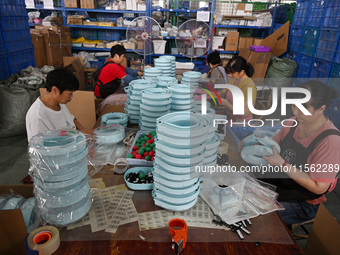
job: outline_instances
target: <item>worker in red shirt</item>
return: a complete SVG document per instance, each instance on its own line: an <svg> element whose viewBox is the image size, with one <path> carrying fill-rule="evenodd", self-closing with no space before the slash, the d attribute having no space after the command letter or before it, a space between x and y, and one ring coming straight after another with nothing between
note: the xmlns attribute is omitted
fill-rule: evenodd
<svg viewBox="0 0 340 255"><path fill-rule="evenodd" d="M124 59L126 53L126 49L121 45L116 45L111 48L111 56L108 61L104 64L99 73L96 86L95 85L94 93L97 97L101 98L105 98L110 95L114 93L120 85L122 79L127 85L131 81L136 79L138 76L141 77L143 73L138 70L133 70L127 67L122 66L121 64Z"/></svg>

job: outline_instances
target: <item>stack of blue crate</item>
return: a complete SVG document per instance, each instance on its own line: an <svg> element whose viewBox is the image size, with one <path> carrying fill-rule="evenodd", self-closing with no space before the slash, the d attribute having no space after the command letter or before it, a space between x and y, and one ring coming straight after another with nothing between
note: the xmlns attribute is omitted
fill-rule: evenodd
<svg viewBox="0 0 340 255"><path fill-rule="evenodd" d="M23 69L29 66L35 66L34 49L31 39L27 13L26 9L25 0L2 0L0 3L0 71L0 80L5 79L14 73L18 73Z"/></svg>
<svg viewBox="0 0 340 255"><path fill-rule="evenodd" d="M310 78L319 79L339 92L338 99L334 101L332 105L324 112L339 128L340 124L340 113L338 115L340 103L340 0L298 0L296 7L293 23L290 29L287 57L296 61L298 66L297 70L295 74L295 78Z"/></svg>

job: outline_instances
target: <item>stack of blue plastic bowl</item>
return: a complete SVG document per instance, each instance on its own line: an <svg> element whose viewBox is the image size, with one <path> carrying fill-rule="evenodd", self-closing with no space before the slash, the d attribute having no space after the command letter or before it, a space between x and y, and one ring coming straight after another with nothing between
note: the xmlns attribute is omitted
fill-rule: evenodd
<svg viewBox="0 0 340 255"><path fill-rule="evenodd" d="M128 114L130 123L137 124L139 123L140 113L141 95L141 91L148 88L155 88L156 86L156 82L151 80L138 79L133 81L132 81L126 91L128 95L127 100L125 104L125 112Z"/></svg>
<svg viewBox="0 0 340 255"><path fill-rule="evenodd" d="M193 87L198 87L200 78L201 78L202 74L200 72L194 71L186 71L188 72L184 72L182 76L181 83L189 84Z"/></svg>
<svg viewBox="0 0 340 255"><path fill-rule="evenodd" d="M167 88L169 84L178 84L178 80L176 78L172 77L162 76L158 76L157 78L156 85L157 83L157 88Z"/></svg>
<svg viewBox="0 0 340 255"><path fill-rule="evenodd" d="M160 56L159 59L163 59L161 60L165 59L169 62L171 63L171 72L170 76L172 77L176 77L176 58L175 56L165 55L164 56Z"/></svg>
<svg viewBox="0 0 340 255"><path fill-rule="evenodd" d="M154 62L155 68L156 68L161 70L161 74L157 75L159 76L160 75L170 77L172 73L171 66L171 61L169 59L163 58L157 58L153 60L155 61Z"/></svg>
<svg viewBox="0 0 340 255"><path fill-rule="evenodd" d="M101 118L101 126L107 125L110 124L115 124L120 125L124 127L128 126L127 125L128 119L128 115L123 113L117 112L112 112L114 113L110 113L104 114Z"/></svg>
<svg viewBox="0 0 340 255"><path fill-rule="evenodd" d="M205 141L207 137L208 131L207 121L202 116L187 112L179 112L175 113L171 113L157 119L156 135L156 152L153 173L154 183L153 196L155 204L163 208L173 211L180 211L187 210L196 204L199 191L199 172L196 172L196 166L202 166L205 156Z"/></svg>
<svg viewBox="0 0 340 255"><path fill-rule="evenodd" d="M157 76L162 75L162 72L163 70L159 68L155 68L151 67L153 68L148 68L144 69L144 73L143 78L146 80L150 80L154 81L155 80Z"/></svg>
<svg viewBox="0 0 340 255"><path fill-rule="evenodd" d="M205 153L205 157L203 163L207 166L215 166L217 162L217 151L218 147L220 144L220 136L216 133L217 129L217 125L214 126L214 119L213 115L201 115L202 117L206 119L208 127L208 133L207 138L205 144L205 149L206 149Z"/></svg>
<svg viewBox="0 0 340 255"><path fill-rule="evenodd" d="M141 130L154 130L156 127L156 122L157 118L170 113L171 99L172 94L169 89L159 88L148 88L150 89L143 90L141 94L142 98L140 108L140 120L139 125Z"/></svg>
<svg viewBox="0 0 340 255"><path fill-rule="evenodd" d="M186 111L190 111L194 101L194 89L192 89L190 85L184 84L169 84L168 88L172 93L172 95L171 112Z"/></svg>
<svg viewBox="0 0 340 255"><path fill-rule="evenodd" d="M63 226L76 221L83 217L89 211L91 204L88 180L88 168L87 159L88 149L85 136L80 131L66 130L55 130L53 131L46 131L33 137L29 144L29 153L31 165L30 171L34 185L34 191L37 201L37 205L44 220L51 224Z"/></svg>

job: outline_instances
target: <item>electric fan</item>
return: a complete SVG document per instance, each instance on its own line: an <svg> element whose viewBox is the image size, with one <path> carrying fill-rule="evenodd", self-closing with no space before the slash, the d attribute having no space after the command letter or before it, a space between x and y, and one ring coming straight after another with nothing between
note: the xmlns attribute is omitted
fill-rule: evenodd
<svg viewBox="0 0 340 255"><path fill-rule="evenodd" d="M208 50L210 46L209 35L211 31L208 24L204 22L192 19L185 22L179 27L179 33L177 38L176 36L176 45L178 49L178 53L187 57L191 59L204 55Z"/></svg>
<svg viewBox="0 0 340 255"><path fill-rule="evenodd" d="M162 47L164 47L163 42L163 38L160 36L161 28L160 24L157 21L150 17L144 16L140 16L131 21L127 29L126 34L126 39L129 43L133 43L135 47L132 47L133 51L143 56L142 65L143 70L144 68L145 56L152 54L158 51Z"/></svg>

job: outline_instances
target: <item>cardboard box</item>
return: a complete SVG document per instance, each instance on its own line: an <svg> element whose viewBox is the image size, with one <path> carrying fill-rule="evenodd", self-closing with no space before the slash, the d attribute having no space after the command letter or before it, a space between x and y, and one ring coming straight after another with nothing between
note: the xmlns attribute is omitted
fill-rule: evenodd
<svg viewBox="0 0 340 255"><path fill-rule="evenodd" d="M237 51L238 49L239 33L240 32L228 32L225 45L225 51Z"/></svg>
<svg viewBox="0 0 340 255"><path fill-rule="evenodd" d="M57 67L61 67L62 65L62 53L60 41L60 36L59 34L49 30L42 30L41 33L42 33L44 38L45 52L46 53L47 65L49 65Z"/></svg>
<svg viewBox="0 0 340 255"><path fill-rule="evenodd" d="M47 64L47 61L45 51L45 47L43 35L38 32L34 32L34 30L29 31L31 32L32 43L34 47L34 53L36 65L36 67L41 67Z"/></svg>
<svg viewBox="0 0 340 255"><path fill-rule="evenodd" d="M68 8L79 8L80 6L80 0L64 0L65 7Z"/></svg>
<svg viewBox="0 0 340 255"><path fill-rule="evenodd" d="M66 106L72 115L88 130L92 130L96 122L95 103L94 96L94 92L90 91L82 91L78 90L73 93L73 97L71 101L70 102L66 104ZM47 92L45 88L40 88L40 94L43 95Z"/></svg>
<svg viewBox="0 0 340 255"><path fill-rule="evenodd" d="M242 15L251 16L252 14L253 4L241 3L239 3L238 2L237 7L236 15Z"/></svg>
<svg viewBox="0 0 340 255"><path fill-rule="evenodd" d="M239 52L239 56L241 56L246 59L248 63L249 63L253 66L254 70L254 74L251 78L255 78L259 81L264 78L270 61L272 54L270 53L256 52L252 51L249 49L240 49Z"/></svg>
<svg viewBox="0 0 340 255"><path fill-rule="evenodd" d="M26 254L25 244L25 240L27 233L27 231L23 217L20 209L16 209L14 210L6 210L0 211L0 254L13 255L17 255ZM33 197L33 185L0 185L0 194L10 194L12 190L17 194L21 195L26 198Z"/></svg>
<svg viewBox="0 0 340 255"><path fill-rule="evenodd" d="M93 0L80 0L80 4L81 8L90 9L96 9L97 7L97 1Z"/></svg>
<svg viewBox="0 0 340 255"><path fill-rule="evenodd" d="M278 57L285 53L287 50L288 39L289 33L289 21L288 21L272 34L267 37L259 44L263 46L271 47L270 53L275 56Z"/></svg>
<svg viewBox="0 0 340 255"><path fill-rule="evenodd" d="M260 46L263 40L263 39L254 38L253 45Z"/></svg>
<svg viewBox="0 0 340 255"><path fill-rule="evenodd" d="M74 73L77 78L79 82L79 90L85 90L86 88L85 74L83 65L83 61L81 57L63 57L63 63L64 67L68 69Z"/></svg>
<svg viewBox="0 0 340 255"><path fill-rule="evenodd" d="M239 40L239 44L238 49L249 48L250 45L255 45L253 44L254 42L254 38L250 37L240 37Z"/></svg>
<svg viewBox="0 0 340 255"><path fill-rule="evenodd" d="M340 237L340 225L328 211L324 205L320 204L315 220L313 224L312 230L309 235L305 249L305 255L314 255L325 254L334 255L339 254L340 248L339 235Z"/></svg>
<svg viewBox="0 0 340 255"><path fill-rule="evenodd" d="M83 16L78 15L76 16L67 16L67 24L78 25L83 25Z"/></svg>

